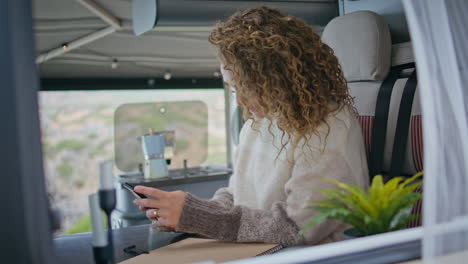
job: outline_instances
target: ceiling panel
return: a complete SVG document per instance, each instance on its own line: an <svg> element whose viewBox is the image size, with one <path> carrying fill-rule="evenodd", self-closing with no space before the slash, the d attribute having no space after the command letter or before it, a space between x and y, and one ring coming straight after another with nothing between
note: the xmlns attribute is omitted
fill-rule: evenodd
<svg viewBox="0 0 468 264"><path fill-rule="evenodd" d="M78 29L76 30L66 30L44 31L36 34L36 51L39 53L45 52L49 50L53 49L59 46L64 43L66 43L79 38L85 35L88 35L96 30L82 29Z"/></svg>
<svg viewBox="0 0 468 264"><path fill-rule="evenodd" d="M113 1L105 0L96 0L96 2L100 4L105 8L111 12L111 13L120 18L123 19L131 20L132 18L132 0L111 0ZM159 0L159 2L172 1L170 0ZM176 0L171 0L174 1L178 1Z"/></svg>
<svg viewBox="0 0 468 264"><path fill-rule="evenodd" d="M212 77L214 71L218 71L218 63L216 59L216 51L210 45L207 40L211 26L217 21L226 18L237 10L264 4L281 9L291 15L298 16L306 20L309 24L320 27L337 15L338 11L336 1L233 1L181 0L159 0L159 13L160 17L157 29L164 29L164 31L153 31L139 37L133 36L131 28L131 0L94 0L122 21L123 29L38 65L42 77L160 77L167 70L171 71L173 76L188 77ZM64 43L72 41L109 26L90 11L74 0L33 0L34 4L35 29L36 35L36 48L38 55L48 52ZM110 66L116 59L119 66L114 69ZM175 26L183 27L176 30Z"/></svg>
<svg viewBox="0 0 468 264"><path fill-rule="evenodd" d="M136 37L129 34L125 34L117 33L101 39L87 45L88 48L101 52L109 52L118 56L122 55L149 56L156 56L169 57L173 56L182 57L212 57L215 55L215 51L211 49L208 40L208 33L203 34L203 38L183 37L176 33L156 32L148 36Z"/></svg>
<svg viewBox="0 0 468 264"><path fill-rule="evenodd" d="M35 19L46 19L50 20L79 18L96 17L84 7L75 0L33 0L33 11ZM108 2L115 1L113 0Z"/></svg>

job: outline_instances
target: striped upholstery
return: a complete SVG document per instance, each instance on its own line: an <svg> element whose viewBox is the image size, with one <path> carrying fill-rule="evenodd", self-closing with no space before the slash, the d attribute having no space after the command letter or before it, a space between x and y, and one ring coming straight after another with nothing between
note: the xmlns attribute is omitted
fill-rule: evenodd
<svg viewBox="0 0 468 264"><path fill-rule="evenodd" d="M416 215L420 215L419 216L418 218L414 219L407 224L407 228L411 228L421 226L422 224L422 211L423 201L421 198L415 205L412 210L412 214ZM418 192L423 193L423 191L422 187L420 187L416 189L415 192Z"/></svg>
<svg viewBox="0 0 468 264"><path fill-rule="evenodd" d="M422 125L422 118L419 114L415 116L412 116L411 122L410 133L411 147L407 153L408 157L406 158L412 160L413 164L412 172L415 173L423 170L423 148ZM363 115L358 117L358 121L360 122L362 128L365 146L366 151L368 159L370 154L371 144L372 132L374 124L374 116Z"/></svg>
<svg viewBox="0 0 468 264"><path fill-rule="evenodd" d="M364 139L365 147L368 160L369 160L369 156L371 147L372 129L373 130L375 116L358 116L358 120L360 123L362 128Z"/></svg>
<svg viewBox="0 0 468 264"><path fill-rule="evenodd" d="M411 146L413 162L415 168L418 172L423 170L423 147L422 124L422 118L419 114L418 116L414 116L412 117L411 126L411 142L412 146Z"/></svg>
<svg viewBox="0 0 468 264"><path fill-rule="evenodd" d="M411 145L413 161L416 171L423 171L423 146L422 123L422 116L418 115L412 117L411 126L411 135L412 147ZM423 201L421 198L416 204L411 213L421 216L419 218L412 221L407 225L408 228L417 227L422 225L422 211ZM423 193L423 188L421 187L414 190L418 192Z"/></svg>

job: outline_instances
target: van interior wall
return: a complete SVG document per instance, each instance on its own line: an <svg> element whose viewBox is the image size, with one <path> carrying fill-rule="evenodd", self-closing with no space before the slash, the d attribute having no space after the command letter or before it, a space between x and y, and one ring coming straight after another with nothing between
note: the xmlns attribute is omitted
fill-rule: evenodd
<svg viewBox="0 0 468 264"><path fill-rule="evenodd" d="M351 13L357 11L363 10L367 10L375 12L382 16L387 24L388 24L390 29L392 41L393 44L398 43L406 42L410 41L410 37L407 24L406 19L401 0L339 0L340 11L340 15Z"/></svg>
<svg viewBox="0 0 468 264"><path fill-rule="evenodd" d="M55 263L52 256L51 223L50 213L45 188L41 150L37 100L38 80L36 68L34 62L34 42L32 29L31 0L11 0L9 1L0 1L0 62L0 77L2 81L2 86L0 90L0 111L5 114L2 119L2 127L0 134L2 141L2 146L0 150L0 161L2 189L0 228L1 263Z"/></svg>

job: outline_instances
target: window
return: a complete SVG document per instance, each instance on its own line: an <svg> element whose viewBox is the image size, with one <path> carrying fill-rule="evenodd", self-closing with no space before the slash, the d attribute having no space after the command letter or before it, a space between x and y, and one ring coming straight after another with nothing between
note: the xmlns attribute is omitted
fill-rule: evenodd
<svg viewBox="0 0 468 264"><path fill-rule="evenodd" d="M208 148L206 161L200 165L227 165L226 155L225 108L224 89L184 89L182 90L136 90L74 91L40 91L40 115L41 119L45 174L52 205L60 210L62 215L62 228L57 234L65 234L85 231L88 224L88 210L87 195L96 191L99 183L99 163L108 160L114 160L114 111L124 104L137 103L200 101L205 104L208 111Z"/></svg>

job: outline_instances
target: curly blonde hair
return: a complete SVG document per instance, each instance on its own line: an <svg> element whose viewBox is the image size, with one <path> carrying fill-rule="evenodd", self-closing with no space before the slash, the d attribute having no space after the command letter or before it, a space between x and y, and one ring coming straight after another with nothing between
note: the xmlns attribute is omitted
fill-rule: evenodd
<svg viewBox="0 0 468 264"><path fill-rule="evenodd" d="M209 41L218 48L221 61L225 64L225 69L232 72L232 84L236 89L239 104L243 111L245 119L252 119L248 109L255 106L269 119L276 118L277 126L287 138L282 150L293 135L298 140L304 139L306 143L312 134L319 135L317 130L318 126L324 123L328 126L326 119L329 114L341 109L346 105L353 107L353 99L349 94L347 85L337 58L331 48L322 42L319 35L302 19L286 15L279 11L265 6L261 6L234 13L226 22L219 22L209 36Z"/></svg>

